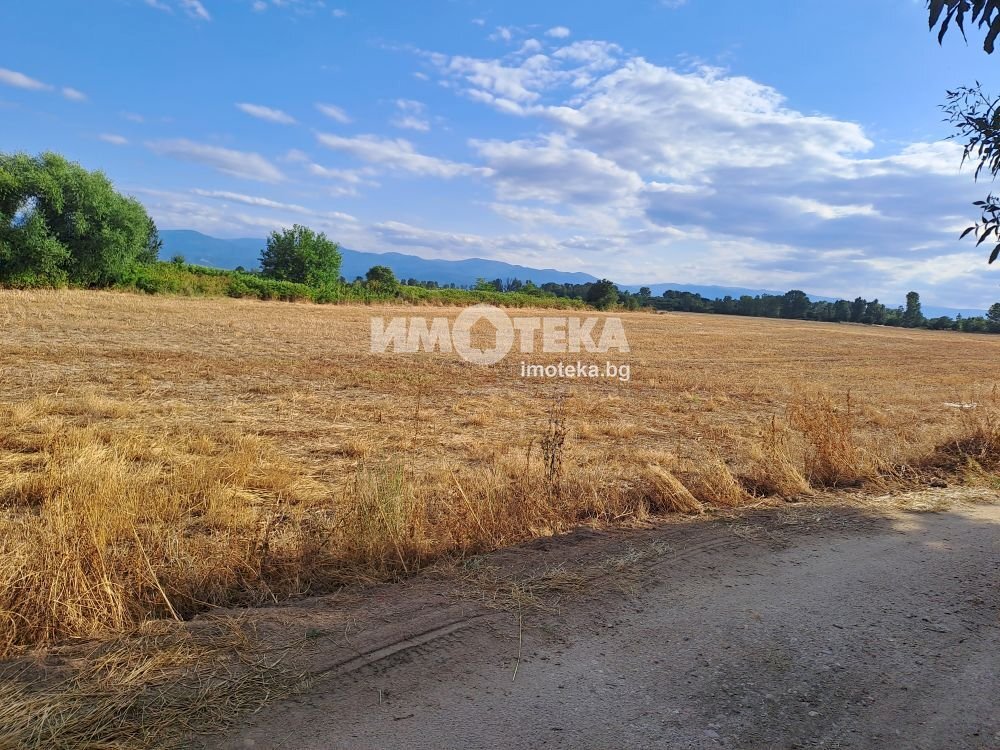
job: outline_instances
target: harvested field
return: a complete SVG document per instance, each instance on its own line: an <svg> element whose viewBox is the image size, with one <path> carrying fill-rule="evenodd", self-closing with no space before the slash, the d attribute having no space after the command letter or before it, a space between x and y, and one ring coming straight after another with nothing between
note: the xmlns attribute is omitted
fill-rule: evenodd
<svg viewBox="0 0 1000 750"><path fill-rule="evenodd" d="M630 355L511 355L498 365L482 368L445 353L369 354L369 317L457 315L458 309L344 306L182 299L86 291L6 292L0 297L0 651L9 654L72 637L104 637L156 618L186 618L211 607L259 604L330 590L344 583L393 579L442 557L486 551L588 522L627 523L668 511L694 512L798 495L821 488L917 486L957 481L991 483L987 465L997 443L994 369L1000 340L953 333L702 315L623 313ZM520 363L610 359L631 364L631 381L523 379Z"/></svg>
<svg viewBox="0 0 1000 750"><path fill-rule="evenodd" d="M696 514L846 489L846 502L906 491L907 504L922 510L921 487L958 483L995 486L990 464L999 442L993 369L1000 347L993 338L947 333L699 315L622 314L631 349L629 355L512 355L494 367L471 366L452 353L369 354L369 317L458 315L459 309L343 306L184 299L84 291L8 292L0 294L0 642L5 727L0 747L184 747L184 732L218 727L291 688L298 678L280 667L284 655L259 644L252 625L205 623L189 631L178 622L214 608L262 605L407 576L439 560L489 551L584 525L630 525L669 511ZM631 366L631 380L524 379L520 363L603 362L608 357Z"/></svg>

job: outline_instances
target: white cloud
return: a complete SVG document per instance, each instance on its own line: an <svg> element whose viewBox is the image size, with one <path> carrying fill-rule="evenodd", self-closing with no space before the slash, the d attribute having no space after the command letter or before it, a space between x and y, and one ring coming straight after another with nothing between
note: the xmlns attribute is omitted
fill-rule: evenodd
<svg viewBox="0 0 1000 750"><path fill-rule="evenodd" d="M52 86L19 72L0 67L0 84L28 90L52 90Z"/></svg>
<svg viewBox="0 0 1000 750"><path fill-rule="evenodd" d="M570 29L564 26L557 26L546 30L545 35L557 39L565 39L571 35Z"/></svg>
<svg viewBox="0 0 1000 750"><path fill-rule="evenodd" d="M995 283L986 283L984 258L976 251L961 252L956 233L981 187L957 172L961 148L955 143L878 144L859 124L835 115L801 111L776 88L722 69L703 66L672 68L629 54L612 42L549 35L544 46L522 29L502 27L498 40L515 42L493 59L420 52L426 69L448 90L518 122L483 125L473 139L436 154L423 152L409 140L378 135L317 134L318 144L337 152L326 167L302 152L290 152L279 162L325 198L351 196L400 174L422 178L474 177L480 190L460 204L474 219L476 210L492 212L482 224L508 227L498 233L450 231L444 218L436 228L395 220L389 209L376 224L337 229L338 239L372 250L399 249L437 257L485 256L533 265L585 270L624 282L682 281L784 289L798 287L817 294L877 297L896 304L910 287L929 292L923 299L972 306L996 296ZM193 218L182 225L265 226L307 215L318 226L348 226L307 207L308 198L283 200L228 191L201 190L170 200L169 216ZM284 176L262 156L175 140L159 151L247 178L273 181ZM422 102L403 99L391 102L393 125L421 131L433 121ZM340 124L351 120L340 107L319 104L316 109Z"/></svg>
<svg viewBox="0 0 1000 750"><path fill-rule="evenodd" d="M392 124L401 129L407 129L422 132L426 132L430 130L430 125L428 121L412 116L401 116L393 119Z"/></svg>
<svg viewBox="0 0 1000 750"><path fill-rule="evenodd" d="M509 42L512 40L514 32L511 27L505 27L501 26L496 28L495 32L488 37L494 41L499 41Z"/></svg>
<svg viewBox="0 0 1000 750"><path fill-rule="evenodd" d="M590 270L622 280L651 281L650 267L669 279L784 288L790 283L823 294L874 292L884 300L901 297L912 280L895 272L900 264L949 255L941 233L952 232L975 194L975 185L957 174L962 149L955 143L914 143L888 155L870 156L876 145L860 125L837 117L798 111L774 88L708 65L680 71L626 55L618 45L600 40L583 40L543 53L490 59L423 53L446 87L501 113L535 121L540 135L531 138L472 140L498 199L489 205L497 215L527 229L565 265L582 253L615 252L614 265L594 257ZM943 261L923 266L929 279L942 277ZM453 238L441 238L442 247L454 246Z"/></svg>
<svg viewBox="0 0 1000 750"><path fill-rule="evenodd" d="M309 213L309 209L302 206L274 201L270 199L227 191L196 189L190 190L195 195L231 201L253 206L291 211L295 213Z"/></svg>
<svg viewBox="0 0 1000 750"><path fill-rule="evenodd" d="M180 7L191 17L199 20L208 21L212 21L211 16L203 4L200 0L179 0Z"/></svg>
<svg viewBox="0 0 1000 750"><path fill-rule="evenodd" d="M195 189L190 192L199 196L239 203L250 206L283 211L300 215L311 216L318 216L341 221L354 222L358 221L355 217L345 213L339 212L317 211L300 205L281 202L262 197L228 191Z"/></svg>
<svg viewBox="0 0 1000 750"><path fill-rule="evenodd" d="M326 147L346 153L358 159L387 169L419 175L446 179L461 176L489 174L488 170L419 153L410 142L403 139L388 139L373 135L362 135L350 138L321 133L316 136L320 143Z"/></svg>
<svg viewBox="0 0 1000 750"><path fill-rule="evenodd" d="M281 110L272 108L266 106L248 103L237 103L235 106L245 113L255 118L278 124L284 124L288 125L295 124L296 120L293 117Z"/></svg>
<svg viewBox="0 0 1000 750"><path fill-rule="evenodd" d="M473 145L490 168L500 199L538 201L556 204L605 204L635 198L643 187L643 181L638 174L621 168L614 162L588 150L572 147L564 137L550 136L538 141L473 141Z"/></svg>
<svg viewBox="0 0 1000 750"><path fill-rule="evenodd" d="M398 99L396 102L397 115L391 121L394 126L403 129L407 129L422 132L428 132L430 129L430 123L424 116L427 107L421 102L407 99Z"/></svg>
<svg viewBox="0 0 1000 750"><path fill-rule="evenodd" d="M160 11L173 14L174 10L174 6L168 3L171 1L187 15L191 18L203 21L211 21L212 18L205 6L200 0L144 0L145 4L149 7Z"/></svg>
<svg viewBox="0 0 1000 750"><path fill-rule="evenodd" d="M577 76L580 72L607 69L614 67L618 62L623 49L617 44L601 41L585 40L572 43L557 50L552 55L558 60L583 64L583 71L576 71Z"/></svg>
<svg viewBox="0 0 1000 750"><path fill-rule="evenodd" d="M279 10L284 10L298 16L308 16L327 9L327 0L270 0L270 4L265 0L253 0L250 5L251 9L255 12L263 12L273 7ZM346 11L339 9L332 9L331 15L339 18L347 15Z"/></svg>
<svg viewBox="0 0 1000 750"><path fill-rule="evenodd" d="M327 117L343 124L349 124L352 120L342 108L331 104L318 103L315 105L317 110Z"/></svg>
<svg viewBox="0 0 1000 750"><path fill-rule="evenodd" d="M129 144L128 138L117 134L103 133L98 135L98 139L107 143L118 146L124 146Z"/></svg>
<svg viewBox="0 0 1000 750"><path fill-rule="evenodd" d="M834 220L854 216L861 216L876 217L881 215L875 208L873 204L856 204L834 205L821 202L813 199L797 197L786 197L780 199L795 211L805 214L813 214L824 220Z"/></svg>
<svg viewBox="0 0 1000 750"><path fill-rule="evenodd" d="M326 167L315 163L311 163L306 167L309 174L331 181L328 191L333 197L355 197L359 195L361 187L379 187L379 183L372 178L377 174L375 170L369 167L358 169L343 169Z"/></svg>
<svg viewBox="0 0 1000 750"><path fill-rule="evenodd" d="M23 73L5 68L0 68L0 84L31 91L51 91L57 88L50 84L31 77ZM74 88L66 86L59 89L59 93L68 100L78 102L86 101L87 97L84 93Z"/></svg>
<svg viewBox="0 0 1000 750"><path fill-rule="evenodd" d="M435 59L445 76L461 78L470 88L465 89L466 93L482 92L501 99L523 104L533 102L541 98L540 90L546 88L557 81L558 76L550 59L543 55L535 55L516 65L510 65L500 60L486 60L461 56Z"/></svg>
<svg viewBox="0 0 1000 750"><path fill-rule="evenodd" d="M266 182L278 182L286 178L280 170L260 154L229 149L217 146L199 143L184 139L174 139L149 142L147 146L156 153L181 160L208 166L228 175L245 179Z"/></svg>

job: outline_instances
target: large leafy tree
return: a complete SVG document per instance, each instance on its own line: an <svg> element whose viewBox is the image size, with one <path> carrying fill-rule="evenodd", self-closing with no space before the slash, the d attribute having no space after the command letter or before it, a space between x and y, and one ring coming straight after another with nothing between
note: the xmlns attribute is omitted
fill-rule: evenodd
<svg viewBox="0 0 1000 750"><path fill-rule="evenodd" d="M604 310L612 308L618 304L619 300L619 291L616 285L611 281L607 279L602 279L591 284L587 290L585 297L585 301L598 309Z"/></svg>
<svg viewBox="0 0 1000 750"><path fill-rule="evenodd" d="M383 265L377 265L370 268L366 273L366 282L369 288L379 293L388 294L395 293L399 287L399 283L393 271L390 267Z"/></svg>
<svg viewBox="0 0 1000 750"><path fill-rule="evenodd" d="M984 171L995 179L1000 171L1000 98L986 93L977 81L973 86L966 86L948 92L943 109L955 130L954 138L963 143L963 164L969 160L975 164L974 177L977 181ZM965 39L967 22L985 33L983 47L986 54L993 54L1000 31L1000 0L928 0L929 25L932 30L937 29L940 44L950 29L956 27ZM978 222L964 231L961 237L974 233L978 239L977 246L992 239L994 243L988 262L993 263L1000 254L1000 197L990 192L985 199L975 203L981 214Z"/></svg>
<svg viewBox="0 0 1000 750"><path fill-rule="evenodd" d="M306 284L318 288L335 284L339 279L342 257L337 244L331 241L322 233L318 234L307 227L295 224L291 229L272 232L261 256L261 269L264 276L281 280Z"/></svg>
<svg viewBox="0 0 1000 750"><path fill-rule="evenodd" d="M136 264L154 260L155 226L141 204L132 198L119 194L103 173L90 171L54 153L44 153L36 157L23 154L0 154L0 282L22 285L60 285L68 282L88 286L107 286L126 279Z"/></svg>
<svg viewBox="0 0 1000 750"><path fill-rule="evenodd" d="M902 325L906 327L917 327L923 324L925 320L922 311L919 295L916 291L909 291L906 296L906 306L902 316Z"/></svg>
<svg viewBox="0 0 1000 750"><path fill-rule="evenodd" d="M811 306L811 302L805 292L798 290L790 290L782 297L781 304L781 317L795 319L801 319L805 317Z"/></svg>

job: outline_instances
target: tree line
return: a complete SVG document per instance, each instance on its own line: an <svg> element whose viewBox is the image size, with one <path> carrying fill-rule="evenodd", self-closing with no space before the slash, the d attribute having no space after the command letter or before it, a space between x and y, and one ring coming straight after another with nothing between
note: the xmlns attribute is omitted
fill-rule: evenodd
<svg viewBox="0 0 1000 750"><path fill-rule="evenodd" d="M156 226L139 201L118 193L103 172L92 172L51 152L37 156L0 154L0 285L20 287L86 286L91 287L125 286L149 292L197 293L290 300L309 299L317 302L364 301L397 297L415 301L436 299L454 302L492 301L500 304L573 303L604 309L677 311L1000 333L1000 302L992 306L986 316L924 318L917 292L908 293L905 307L890 308L876 300L812 301L803 291L710 299L695 293L669 290L655 297L648 286L633 292L604 279L582 284L481 279L469 289L410 279L402 284L389 266L377 265L350 283L340 275L342 258L338 244L302 225L272 232L260 254L259 269L226 271L189 265L178 255L167 264L157 259L162 246Z"/></svg>
<svg viewBox="0 0 1000 750"><path fill-rule="evenodd" d="M641 287L637 292L621 289L607 279L579 284L567 283L546 283L539 285L516 279L480 281L476 288L488 288L500 291L519 291L580 300L599 309L653 310L806 320L940 330L952 330L981 333L1000 333L1000 302L993 304L985 316L940 316L929 318L923 315L919 293L912 291L907 294L905 306L889 307L877 299L869 300L859 296L852 300L814 301L802 290L791 290L783 294L763 294L709 298L690 291L667 290L658 296L653 296L649 287Z"/></svg>

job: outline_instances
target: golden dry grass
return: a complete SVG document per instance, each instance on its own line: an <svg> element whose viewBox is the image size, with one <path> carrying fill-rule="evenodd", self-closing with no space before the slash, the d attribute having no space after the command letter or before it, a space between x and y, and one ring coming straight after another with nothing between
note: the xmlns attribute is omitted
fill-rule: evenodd
<svg viewBox="0 0 1000 750"><path fill-rule="evenodd" d="M327 590L344 582L398 577L443 556L488 550L590 521L621 522L664 512L738 506L756 497L798 495L820 488L910 482L930 474L977 473L997 447L993 371L1000 340L958 334L715 316L626 314L632 381L522 380L518 354L491 368L471 365L450 354L370 355L369 316L410 314L414 309L177 299L96 292L0 292L0 652L9 654L72 637L106 637L155 618L186 618L211 606L254 604ZM561 356L533 354L530 362L556 362ZM977 402L974 411L944 405ZM578 358L603 364L605 354Z"/></svg>

